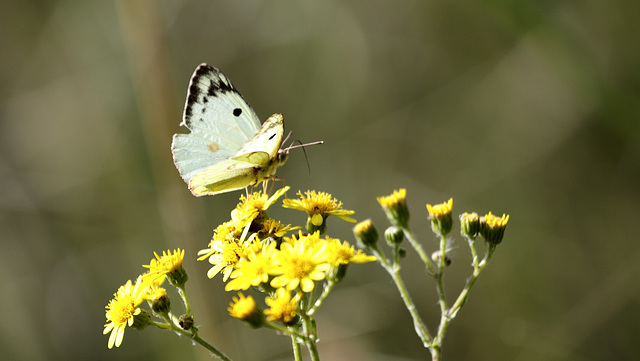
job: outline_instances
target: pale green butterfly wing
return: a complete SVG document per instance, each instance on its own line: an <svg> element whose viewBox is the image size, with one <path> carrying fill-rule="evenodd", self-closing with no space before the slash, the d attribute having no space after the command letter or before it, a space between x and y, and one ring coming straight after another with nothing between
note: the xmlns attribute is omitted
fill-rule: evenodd
<svg viewBox="0 0 640 361"><path fill-rule="evenodd" d="M272 176L278 166L284 159L278 159L277 154L283 138L284 130L282 114L274 114L261 127L258 117L227 77L217 69L206 64L201 64L195 71L190 82L181 125L192 131L188 134L177 134L173 136L172 151L175 165L194 195L218 194L256 184Z"/></svg>
<svg viewBox="0 0 640 361"><path fill-rule="evenodd" d="M250 139L260 130L260 121L255 113L225 75L215 68L206 64L202 64L197 67L192 76L188 91L181 125L187 127L191 132L187 134L177 134L173 136L172 149L174 162L184 180L188 183L193 176L217 162L230 158Z"/></svg>
<svg viewBox="0 0 640 361"><path fill-rule="evenodd" d="M218 162L194 176L189 183L189 187L194 195L213 195L254 185L273 176L277 167L283 163L285 158L278 157L278 151L282 143L284 134L284 124L282 114L276 113L267 119L258 133L243 145L232 158Z"/></svg>

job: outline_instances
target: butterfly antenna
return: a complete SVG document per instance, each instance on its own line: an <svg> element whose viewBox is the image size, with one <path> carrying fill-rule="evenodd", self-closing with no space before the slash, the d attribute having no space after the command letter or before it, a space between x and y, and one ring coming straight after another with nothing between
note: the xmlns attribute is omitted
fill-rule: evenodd
<svg viewBox="0 0 640 361"><path fill-rule="evenodd" d="M306 144L302 144L301 140L293 140L291 144L286 150L288 152L290 149L301 148L303 152L307 166L309 175L311 175L311 170L310 165L306 151L305 147L308 145L320 144L324 143L322 141ZM295 143L299 143L299 145L295 146L292 145Z"/></svg>

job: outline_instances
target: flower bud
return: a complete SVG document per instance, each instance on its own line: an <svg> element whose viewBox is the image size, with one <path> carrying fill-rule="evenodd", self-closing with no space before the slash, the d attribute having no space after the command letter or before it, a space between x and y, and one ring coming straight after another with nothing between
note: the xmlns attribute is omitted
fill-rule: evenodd
<svg viewBox="0 0 640 361"><path fill-rule="evenodd" d="M377 242L379 236L377 230L371 220L367 218L367 220L360 222L355 226L353 230L355 238L365 247L369 247L373 245Z"/></svg>
<svg viewBox="0 0 640 361"><path fill-rule="evenodd" d="M134 316L134 321L131 327L138 330L142 330L146 327L153 324L153 322L150 315L146 310L142 309L140 313Z"/></svg>
<svg viewBox="0 0 640 361"><path fill-rule="evenodd" d="M153 311L159 314L165 315L169 313L171 306L170 300L165 289L161 287L153 286L155 287L150 287L149 292L150 292L149 297L149 302Z"/></svg>
<svg viewBox="0 0 640 361"><path fill-rule="evenodd" d="M179 326L183 329L187 331L190 331L193 327L194 329L194 319L192 315L184 314L179 317L178 322Z"/></svg>
<svg viewBox="0 0 640 361"><path fill-rule="evenodd" d="M464 237L468 237L469 239L474 240L477 236L480 229L480 218L478 214L474 212L470 213L465 212L459 216L461 224L461 233Z"/></svg>
<svg viewBox="0 0 640 361"><path fill-rule="evenodd" d="M384 235L386 240L390 246L393 246L402 242L404 237L404 233L402 229L400 227L396 226L389 226L385 231Z"/></svg>

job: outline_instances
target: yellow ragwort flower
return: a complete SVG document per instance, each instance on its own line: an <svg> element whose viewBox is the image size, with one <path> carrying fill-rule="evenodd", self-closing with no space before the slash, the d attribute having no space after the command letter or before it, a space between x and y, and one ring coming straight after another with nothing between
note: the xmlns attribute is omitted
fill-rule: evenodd
<svg viewBox="0 0 640 361"><path fill-rule="evenodd" d="M214 230L214 234L209 244L209 248L198 251L198 262L208 258L214 254L218 252L214 247L215 242L240 243L241 239L243 230L241 227L238 227L238 222L231 221L227 221L220 225Z"/></svg>
<svg viewBox="0 0 640 361"><path fill-rule="evenodd" d="M346 241L342 242L338 239L327 238L328 248L327 252L329 255L328 260L332 267L336 267L353 263L361 263L372 262L378 259L374 256L368 255L364 253L359 249L356 251L353 245L351 245Z"/></svg>
<svg viewBox="0 0 640 361"><path fill-rule="evenodd" d="M212 242L211 247L212 248L199 251L198 254L204 254L208 255L208 260L213 266L207 273L208 278L212 278L216 275L221 272L223 273L223 280L226 282L235 266L245 254L245 248L235 242L221 241L217 240ZM204 259L201 256L199 260Z"/></svg>
<svg viewBox="0 0 640 361"><path fill-rule="evenodd" d="M321 230L321 233L324 233L326 218L330 215L336 216L348 222L356 222L356 220L347 216L355 213L354 211L341 209L342 203L333 198L330 194L324 192L306 191L304 196L298 191L299 199L285 199L283 202L283 207L307 212L309 218L307 222L307 232L312 233L316 230Z"/></svg>
<svg viewBox="0 0 640 361"><path fill-rule="evenodd" d="M502 214L502 217L497 217L490 212L488 214L481 218L480 223L480 232L487 242L492 245L496 245L501 243L504 233L507 224L509 219L509 215Z"/></svg>
<svg viewBox="0 0 640 361"><path fill-rule="evenodd" d="M406 202L406 188L402 188L398 190L394 190L391 195L378 197L377 198L378 203L384 208L390 208L394 207L399 203Z"/></svg>
<svg viewBox="0 0 640 361"><path fill-rule="evenodd" d="M130 280L124 285L120 287L106 307L106 315L107 323L104 328L103 335L111 332L108 343L109 350L114 346L119 347L122 342L124 333L126 326L133 326L135 317L141 314L142 310L137 306L144 300L145 292L144 284L141 277L138 278L134 286Z"/></svg>
<svg viewBox="0 0 640 361"><path fill-rule="evenodd" d="M268 316L268 321L281 321L285 323L288 323L296 317L296 312L298 307L298 303L301 297L301 294L297 294L292 299L290 291L284 288L279 288L276 292L276 297L266 297L265 302L270 308L264 311L264 314Z"/></svg>
<svg viewBox="0 0 640 361"><path fill-rule="evenodd" d="M377 200L382 207L389 221L394 225L402 227L407 227L409 219L409 211L406 202L406 189L402 188L398 190L394 190L392 194L388 196L378 197Z"/></svg>
<svg viewBox="0 0 640 361"><path fill-rule="evenodd" d="M264 218L268 218L266 214L267 209L277 201L290 187L287 186L278 190L271 196L260 191L250 194L248 200L243 194L240 198L240 202L231 214L232 220L239 222L241 228L255 221L260 224ZM257 224L255 228L258 228Z"/></svg>
<svg viewBox="0 0 640 361"><path fill-rule="evenodd" d="M431 222L432 230L436 233L445 236L451 231L453 223L451 214L452 208L452 197L448 201L440 204L433 205L427 204L426 207L429 213L429 218Z"/></svg>
<svg viewBox="0 0 640 361"><path fill-rule="evenodd" d="M238 293L238 297L233 297L228 309L230 315L235 318L248 322L252 327L258 327L262 324L263 316L260 310L257 306L255 301L252 296L245 297L242 293Z"/></svg>
<svg viewBox="0 0 640 361"><path fill-rule="evenodd" d="M269 281L269 276L273 274L276 267L278 250L276 248L277 243L274 241L264 245L258 240L253 240L253 246L248 248L246 258L241 259L236 266L235 270L229 276L233 279L228 282L225 288L226 291L235 290L245 290L252 286L256 286Z"/></svg>
<svg viewBox="0 0 640 361"><path fill-rule="evenodd" d="M171 251L163 252L161 257L155 251L154 254L157 259L152 259L149 265L144 265L142 266L149 269L148 273L145 277L157 278L163 280L166 275L172 284L184 284L188 277L182 265L184 257L184 251L178 248L172 254ZM162 284L162 281L158 281L158 284Z"/></svg>
<svg viewBox="0 0 640 361"><path fill-rule="evenodd" d="M328 257L326 242L319 242L307 241L307 238L314 239L319 238L318 231L312 235L299 238L285 238L285 242L281 243L280 250L277 255L278 265L272 272L277 275L270 283L273 288L285 287L289 290L294 290L299 287L304 292L310 292L314 289L315 285L314 281L319 281L325 278L330 265L327 261Z"/></svg>
<svg viewBox="0 0 640 361"><path fill-rule="evenodd" d="M292 228L291 225L285 225L275 220L271 219L268 219L263 222L262 226L262 230L260 233L262 238L270 237L275 239L279 239L286 235L289 231L294 230L300 229L302 228L297 226Z"/></svg>
<svg viewBox="0 0 640 361"><path fill-rule="evenodd" d="M355 238L363 245L367 247L373 246L377 241L379 236L376 228L371 220L367 218L367 220L359 222L354 228L353 230Z"/></svg>

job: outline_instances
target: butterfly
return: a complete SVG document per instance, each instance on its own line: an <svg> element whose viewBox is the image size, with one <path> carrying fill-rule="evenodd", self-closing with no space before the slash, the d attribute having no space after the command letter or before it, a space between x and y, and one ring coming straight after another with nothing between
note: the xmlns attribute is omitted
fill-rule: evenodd
<svg viewBox="0 0 640 361"><path fill-rule="evenodd" d="M200 64L191 77L181 125L189 129L190 134L174 134L171 146L174 162L181 176L188 185L190 190L195 196L214 195L256 185L263 181L274 178L275 170L287 160L289 148L280 150L284 136L284 124L283 115L279 113L272 114L261 126L258 116L226 76L215 67L205 64Z"/></svg>

